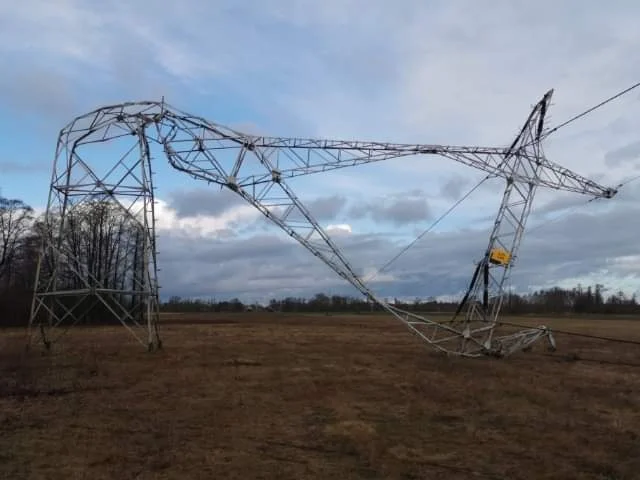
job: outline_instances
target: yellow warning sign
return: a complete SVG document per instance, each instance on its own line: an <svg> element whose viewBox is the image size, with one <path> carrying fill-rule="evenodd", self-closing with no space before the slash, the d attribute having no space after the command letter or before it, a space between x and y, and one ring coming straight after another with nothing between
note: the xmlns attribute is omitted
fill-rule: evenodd
<svg viewBox="0 0 640 480"><path fill-rule="evenodd" d="M501 248L495 248L491 250L489 259L491 263L501 265L506 265L510 262L511 254L507 251Z"/></svg>

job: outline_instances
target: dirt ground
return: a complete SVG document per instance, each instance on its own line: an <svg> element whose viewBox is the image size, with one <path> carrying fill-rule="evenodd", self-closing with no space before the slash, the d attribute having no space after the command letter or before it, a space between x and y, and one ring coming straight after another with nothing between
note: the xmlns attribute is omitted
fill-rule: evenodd
<svg viewBox="0 0 640 480"><path fill-rule="evenodd" d="M67 333L51 354L43 354L39 345L26 356L23 352L23 331L0 331L0 478L15 479L374 479L381 478L404 479L640 479L640 346L558 335L558 351L550 355L542 346L507 359L451 359L432 351L392 319L381 316L304 316L250 313L239 315L164 315L162 330L164 350L149 354L121 327L76 328ZM546 324L558 329L640 341L640 320L586 320L510 319L525 324Z"/></svg>

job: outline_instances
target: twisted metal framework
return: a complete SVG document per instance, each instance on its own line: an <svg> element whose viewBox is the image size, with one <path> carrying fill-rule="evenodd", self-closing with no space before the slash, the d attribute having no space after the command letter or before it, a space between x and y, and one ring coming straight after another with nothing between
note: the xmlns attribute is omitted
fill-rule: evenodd
<svg viewBox="0 0 640 480"><path fill-rule="evenodd" d="M469 337L481 341L483 349L504 355L527 347L540 338L547 337L554 349L555 343L550 331L544 328L522 331L515 334L494 338L494 329L504 297L504 286L507 281L519 249L526 222L530 212L535 192L539 184L536 180L544 170L544 155L540 141L544 131L545 116L553 91L549 91L535 107L516 138L505 153L503 169L507 183L495 222L483 257L478 263L467 291L454 314L452 324L463 324ZM529 178L529 182L518 182L514 179L519 176ZM462 320L458 320L458 316L465 307L467 312ZM605 191L602 196L611 197L614 193Z"/></svg>
<svg viewBox="0 0 640 480"><path fill-rule="evenodd" d="M520 134L510 147L473 147L271 137L248 135L172 108L163 102L136 102L104 107L77 118L61 131L58 144L45 223L44 245L39 263L50 267L38 270L29 328L39 326L45 344L50 345L53 327L78 321L86 298L93 298L127 327L140 326L146 331L145 337L137 337L151 349L160 346L157 330L158 296L150 144L159 144L172 167L197 179L227 187L243 198L371 300L407 325L409 329L438 350L463 356L504 355L528 346L540 336L540 330L521 332L500 338L493 335L503 293L503 286L518 249L535 190L540 186L599 197L612 197L616 192L549 161L543 155L540 142L545 113L551 96L551 90L535 107ZM438 322L398 308L383 301L364 283L331 239L287 184L286 180L293 177L413 155L438 155L505 179L507 184L500 209L484 260L480 262L470 289L461 307L468 306L466 315L449 322ZM73 211L97 199L115 205L131 222L144 262L131 262L131 278L121 283L132 287L118 288L91 272L65 240ZM119 142L127 139L133 143L107 172L99 175L87 160L87 149L96 143ZM497 245L507 251L510 260L497 265L502 270L495 273L490 261ZM62 278L62 271L74 278L76 288L70 288ZM484 273L484 291L477 281L479 271ZM74 296L75 302L61 301L65 296Z"/></svg>

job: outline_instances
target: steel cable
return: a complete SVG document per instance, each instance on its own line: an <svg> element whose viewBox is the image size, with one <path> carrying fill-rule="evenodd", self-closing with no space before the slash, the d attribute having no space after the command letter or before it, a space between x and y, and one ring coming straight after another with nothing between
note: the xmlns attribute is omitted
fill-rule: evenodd
<svg viewBox="0 0 640 480"><path fill-rule="evenodd" d="M398 253L388 261L379 269L374 272L371 276L363 281L369 282L375 278L379 274L383 272L411 248L450 214L464 201L488 179L495 176L494 174L489 174L482 179L462 197L458 200L443 214L430 225L427 229L422 232L411 242L407 245Z"/></svg>

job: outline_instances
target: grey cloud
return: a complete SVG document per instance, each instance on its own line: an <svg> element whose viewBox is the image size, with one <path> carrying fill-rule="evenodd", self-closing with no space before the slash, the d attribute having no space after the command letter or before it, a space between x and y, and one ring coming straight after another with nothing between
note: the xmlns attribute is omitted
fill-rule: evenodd
<svg viewBox="0 0 640 480"><path fill-rule="evenodd" d="M378 222L389 223L398 226L405 225L430 219L432 215L430 207L424 194L418 190L414 190L403 195L399 194L386 198L379 198L373 201L360 203L351 207L349 215L356 219L360 219L368 217Z"/></svg>
<svg viewBox="0 0 640 480"><path fill-rule="evenodd" d="M605 155L605 161L607 165L613 167L618 166L626 162L633 160L637 160L640 156L640 141L637 141L616 149L609 152Z"/></svg>
<svg viewBox="0 0 640 480"><path fill-rule="evenodd" d="M292 295L311 295L320 291L350 294L358 293L306 250L281 232L231 240L190 240L169 236L161 236L163 295L238 297L251 300ZM593 275L608 269L611 281L631 275L640 283L640 272L635 273L622 265L616 268L611 259L638 254L636 241L640 236L640 225L629 221L636 213L632 203L619 207L610 206L585 213L568 215L562 220L526 234L510 283L517 291L525 292L533 285L554 285L565 280ZM458 295L466 288L476 262L482 254L488 235L487 231L467 229L457 232L438 233L426 237L390 266L387 272L396 276L398 280L371 284L381 296L406 296ZM380 267L407 243L395 240L390 235L357 234L334 239L357 272L363 273L367 267ZM609 283L605 277L601 283Z"/></svg>
<svg viewBox="0 0 640 480"><path fill-rule="evenodd" d="M53 28L24 6L7 6L6 17L18 20L7 23L6 41L38 35L60 45L60 56L102 59L92 71L104 71L128 93L144 91L159 71L207 96L217 89L248 103L280 122L287 134L306 124L310 134L336 132L343 136L364 133L371 138L384 137L394 140L409 135L412 139L426 131L441 141L507 142L527 113L527 106L560 78L563 95L574 90L573 104L594 93L593 85L586 89L571 88L578 79L589 78L589 73L608 70L607 81L620 71L627 78L634 63L617 60L634 47L635 25L629 22L629 10L609 7L583 10L574 22L575 7L566 7L551 20L539 10L523 6L481 7L466 1L452 6L444 2L428 7L413 0L408 8L397 9L382 1L368 3L363 11L361 2L329 0L318 6L308 2L289 2L284 8L251 1L232 7L188 1L179 7L150 8L150 2L102 2L99 13L67 4L62 28ZM519 63L524 51L533 64L542 57L549 68L533 70L511 68ZM237 39L212 59L209 53L230 36ZM240 37L235 35L240 17L248 26ZM610 35L611 28L591 28L600 24L616 26L619 36ZM491 65L506 65L509 76ZM299 41L300 30L313 33ZM608 55L593 54L606 46ZM272 51L283 52L276 58L267 54Z"/></svg>
<svg viewBox="0 0 640 480"><path fill-rule="evenodd" d="M440 195L446 199L455 200L461 197L463 189L469 184L469 180L461 176L453 176L443 184L440 191Z"/></svg>
<svg viewBox="0 0 640 480"><path fill-rule="evenodd" d="M371 212L373 219L383 221L389 221L392 223L400 225L429 219L432 216L428 205L426 199L400 199L387 206L383 207L379 209L373 208Z"/></svg>
<svg viewBox="0 0 640 480"><path fill-rule="evenodd" d="M210 189L199 188L191 190L182 190L171 192L169 202L170 206L174 208L179 217L192 217L200 215L209 215L214 216L219 215L232 208L246 203L241 197L229 190L225 189Z"/></svg>
<svg viewBox="0 0 640 480"><path fill-rule="evenodd" d="M344 208L346 202L346 198L340 195L331 195L333 196L320 197L308 202L304 203L315 218L320 221L332 220L336 218Z"/></svg>
<svg viewBox="0 0 640 480"><path fill-rule="evenodd" d="M239 296L251 299L253 292L267 296L307 286L311 288L322 283L323 278L329 284L335 284L335 277L320 263L298 244L287 240L286 235L259 235L259 236L227 242L220 240L194 243L188 239L169 236L160 237L160 248L164 249L162 274L164 287L163 295L198 296ZM191 255L185 255L185 251L190 251Z"/></svg>
<svg viewBox="0 0 640 480"><path fill-rule="evenodd" d="M603 284L608 282L602 271L609 266L609 259L637 254L636 241L640 233L640 228L628 220L635 213L631 208L622 210L613 210L600 215L576 214L568 217L561 222L554 223L533 233L525 239L514 279L522 285L525 281L528 285L542 285L560 281L564 278L570 278L595 274L601 274ZM640 275L640 271L635 273L636 279ZM618 272L612 272L614 278Z"/></svg>
<svg viewBox="0 0 640 480"><path fill-rule="evenodd" d="M0 78L0 101L20 115L29 114L44 115L48 121L57 122L56 128L61 127L63 123L68 120L77 109L77 102L73 90L74 82L65 74L56 69L37 67L27 68L23 67L16 70L8 69Z"/></svg>
<svg viewBox="0 0 640 480"><path fill-rule="evenodd" d="M566 279L597 273L608 267L611 258L637 254L636 240L640 234L640 226L628 220L634 216L634 207L618 208L612 207L589 213L575 213L567 216L558 222L551 223L525 234L520 254L513 272L511 284L520 291L526 291L530 285L554 284ZM443 280L455 278L460 271L469 276L472 268L471 260L477 260L481 254L487 238L486 232L467 231L455 234L449 233L430 238L427 242L422 242L395 265L398 271L418 274L428 266L428 271L442 275ZM613 278L620 273L613 271ZM422 265L417 259L424 258ZM640 270L635 276L640 279Z"/></svg>
<svg viewBox="0 0 640 480"><path fill-rule="evenodd" d="M185 255L187 241L165 236L161 237L163 254L164 295L178 294L184 296L237 296L250 299L260 296L310 295L322 290L337 293L358 294L355 290L301 246L278 233L228 242L218 240L193 244L189 247L190 255ZM434 264L430 254L424 261L417 262L423 267L422 271L409 273L393 284L385 285L383 295L416 295L445 294L454 289L457 293L468 280L466 268L461 268L456 260L460 258L460 247L455 255L448 255L443 264ZM335 239L346 257L361 275L367 266L379 266L403 246L386 237L377 235L355 235ZM455 243L448 242L449 248L454 249ZM443 276L445 271L452 275Z"/></svg>
<svg viewBox="0 0 640 480"><path fill-rule="evenodd" d="M217 259L218 263L232 264L239 261L263 260L272 256L276 258L284 252L292 248L298 248L297 244L288 240L286 236L272 235L257 235L248 239L236 239L232 243L220 242L204 251L195 255L194 259L199 262L205 262L211 258Z"/></svg>
<svg viewBox="0 0 640 480"><path fill-rule="evenodd" d="M133 43L129 35L113 36L112 41L107 45L108 51L107 55L105 59L110 64L113 78L123 85L127 85L139 88L150 83L153 79L154 69L154 65L152 61L154 52L147 43L140 41ZM149 98L149 95L144 95L145 99Z"/></svg>
<svg viewBox="0 0 640 480"><path fill-rule="evenodd" d="M227 189L198 188L191 190L184 189L172 192L169 196L169 204L176 212L179 217L191 217L202 215L218 216L237 206L248 205L244 199ZM317 197L309 201L303 201L304 204L318 221L329 221L335 219L343 209L346 199L338 194L330 196ZM264 217L260 217L260 223L270 222ZM299 214L295 213L290 216L290 220L296 218ZM251 228L257 226L252 224Z"/></svg>
<svg viewBox="0 0 640 480"><path fill-rule="evenodd" d="M15 66L6 71L0 79L0 104L4 104L16 112L46 117L47 122L56 121L55 130L76 116L104 104L135 100L159 99L164 95L176 101L177 93L168 78L160 78L162 69L158 61L157 45L144 39L145 25L130 29L129 17L119 5L106 1L87 8L74 2L67 2L63 5L51 5L42 1L35 9L31 1L27 6L14 2L0 14L0 56L5 63ZM31 39L38 37L39 41L35 43Z"/></svg>
<svg viewBox="0 0 640 480"><path fill-rule="evenodd" d="M535 204L532 209L532 213L536 216L555 212L559 210L565 210L563 209L578 207L586 204L592 197L585 198L585 196L573 194L562 194L555 197L549 201L541 205Z"/></svg>

